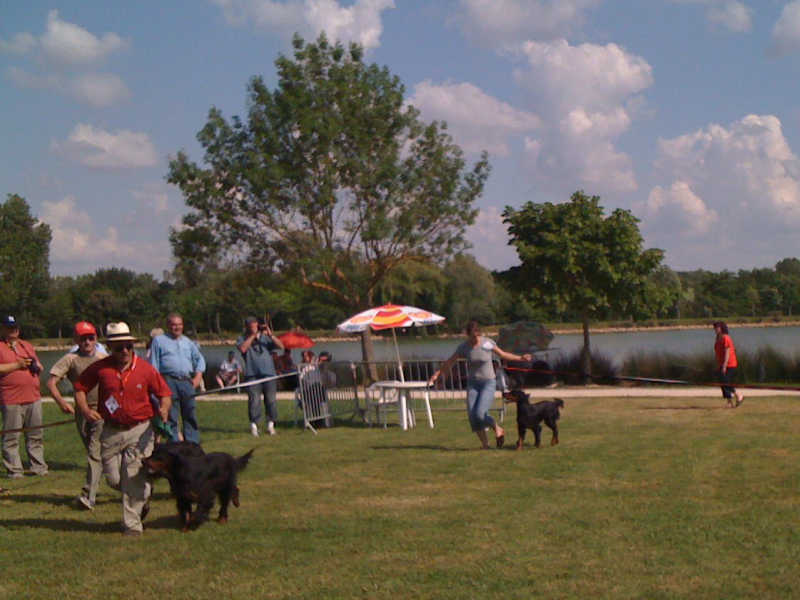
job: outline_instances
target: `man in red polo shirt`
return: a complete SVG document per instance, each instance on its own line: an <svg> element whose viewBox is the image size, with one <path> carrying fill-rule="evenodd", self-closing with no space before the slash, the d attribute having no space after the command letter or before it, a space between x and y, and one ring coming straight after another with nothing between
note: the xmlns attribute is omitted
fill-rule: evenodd
<svg viewBox="0 0 800 600"><path fill-rule="evenodd" d="M25 443L31 470L35 475L46 475L48 471L44 456L39 373L42 367L32 345L20 338L20 327L14 316L6 315L0 319L0 407L3 419L3 430L28 429L25 433ZM20 431L14 431L2 435L2 450L3 462L9 477L14 479L23 477L23 465L20 458L19 445Z"/></svg>
<svg viewBox="0 0 800 600"><path fill-rule="evenodd" d="M155 433L149 420L156 414L150 400L150 393L160 399L159 413L162 419L167 420L171 401L169 388L159 373L146 361L136 356L133 350L134 339L126 322L108 323L106 330L106 341L111 355L88 366L74 384L76 405L88 421L105 420L101 438L101 457L104 474L110 486L122 492L124 534L137 536L142 534L142 519L147 510L147 503L150 493L150 485L142 468L142 458L150 455L153 449ZM89 407L86 394L98 385L98 410Z"/></svg>

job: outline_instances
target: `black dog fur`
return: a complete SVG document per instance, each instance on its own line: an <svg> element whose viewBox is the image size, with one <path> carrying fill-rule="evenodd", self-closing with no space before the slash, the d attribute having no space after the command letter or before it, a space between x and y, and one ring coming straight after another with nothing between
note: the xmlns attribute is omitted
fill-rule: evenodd
<svg viewBox="0 0 800 600"><path fill-rule="evenodd" d="M517 403L517 424L519 437L517 442L516 449L521 450L523 446L526 431L529 427L535 434L535 447L539 448L541 441L541 423L543 422L552 430L553 434L551 441L551 446L559 443L557 422L560 416L560 409L564 407L563 399L557 398L551 401L541 401L533 404L529 404L529 395L518 389L503 392L503 396L506 401Z"/></svg>
<svg viewBox="0 0 800 600"><path fill-rule="evenodd" d="M198 527L209 518L209 514L217 495L221 504L217 521L226 524L228 517L228 506L230 502L239 507L239 490L236 484L237 474L246 467L255 449L236 459L228 453L217 452L199 455L193 455L165 449L143 460L149 476L165 476L170 482L172 493L176 498L177 508L183 531ZM192 513L192 506L196 502L197 510Z"/></svg>

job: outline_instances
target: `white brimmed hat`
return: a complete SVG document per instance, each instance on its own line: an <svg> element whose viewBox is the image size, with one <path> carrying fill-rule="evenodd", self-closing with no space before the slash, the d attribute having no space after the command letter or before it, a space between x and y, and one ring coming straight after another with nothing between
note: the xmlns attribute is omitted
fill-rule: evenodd
<svg viewBox="0 0 800 600"><path fill-rule="evenodd" d="M106 325L106 342L111 343L118 341L136 341L135 337L131 335L128 324L124 322L113 322Z"/></svg>

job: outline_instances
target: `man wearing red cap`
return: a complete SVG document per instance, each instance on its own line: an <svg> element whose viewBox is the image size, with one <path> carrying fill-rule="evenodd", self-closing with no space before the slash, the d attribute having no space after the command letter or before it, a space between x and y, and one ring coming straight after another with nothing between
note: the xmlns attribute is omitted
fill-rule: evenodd
<svg viewBox="0 0 800 600"><path fill-rule="evenodd" d="M78 431L87 452L87 462L86 479L81 494L77 499L80 505L90 510L94 508L96 495L102 472L102 466L100 454L100 438L103 427L103 421L88 421L80 411L76 411L73 405L66 402L62 396L57 384L66 376L73 385L87 366L108 355L98 348L96 328L90 323L82 320L74 326L74 340L77 346L76 350L68 352L55 363L50 371L47 387L56 402L64 413L74 414ZM87 396L89 406L96 410L98 399L96 387Z"/></svg>

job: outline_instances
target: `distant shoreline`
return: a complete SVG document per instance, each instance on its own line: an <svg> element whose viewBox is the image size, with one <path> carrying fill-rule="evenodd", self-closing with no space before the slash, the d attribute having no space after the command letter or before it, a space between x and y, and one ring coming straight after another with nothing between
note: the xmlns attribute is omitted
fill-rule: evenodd
<svg viewBox="0 0 800 600"><path fill-rule="evenodd" d="M710 324L687 324L683 325L622 326L616 327L590 327L590 334L620 333L654 331L672 331L705 329L710 328ZM728 322L729 328L791 327L800 325L800 320L796 321L786 321L732 322ZM317 343L342 342L360 342L360 336L332 336L315 336L313 340ZM72 343L67 344L55 344L33 345L38 351L65 351L72 347ZM581 334L583 330L579 327L557 327L549 329L554 335L575 334ZM235 339L227 339L225 340L200 340L201 346L235 346ZM453 339L463 337L462 333L444 333L430 336L426 336L432 339ZM490 336L498 336L498 327L487 327L483 332ZM137 347L144 348L145 343L136 343Z"/></svg>

